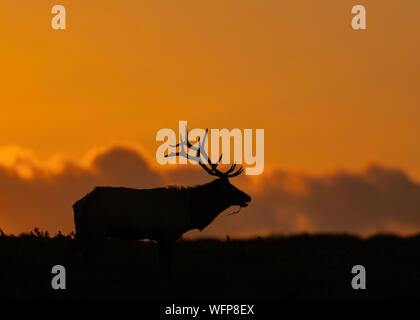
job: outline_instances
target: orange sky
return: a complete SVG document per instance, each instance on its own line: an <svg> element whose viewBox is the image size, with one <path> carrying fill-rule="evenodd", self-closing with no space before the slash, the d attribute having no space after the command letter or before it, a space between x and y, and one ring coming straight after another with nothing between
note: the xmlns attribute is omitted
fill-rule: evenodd
<svg viewBox="0 0 420 320"><path fill-rule="evenodd" d="M266 235L271 233L322 232L347 232L365 235L377 232L413 233L420 229L420 149L418 141L420 134L420 67L419 58L420 2L416 0L321 0L228 0L206 1L189 0L167 1L66 0L60 1L2 0L0 6L0 107L0 228L17 234L37 226L44 230L70 232L73 228L71 204L97 184L149 187L170 183L194 184L210 180L205 174L187 166L168 172L156 168L154 155L159 143L154 138L160 128L178 129L178 120L187 120L191 128L240 128L265 129L265 173L257 178L241 177L234 182L253 196L252 205L239 215L219 218L203 235ZM368 31L354 31L351 27L351 7L357 4L366 5ZM67 8L67 31L56 31L51 28L51 7L60 3ZM48 162L58 156L68 162ZM92 152L103 146L108 146L101 152Z"/></svg>
<svg viewBox="0 0 420 320"><path fill-rule="evenodd" d="M46 161L57 155L79 161L91 150L116 142L129 142L143 147L147 155L152 159L159 143L155 141L156 132L163 127L178 129L178 120L187 120L190 127L265 129L265 167L308 174L323 174L340 168L359 172L369 163L400 168L420 182L420 148L417 140L420 135L420 67L419 58L420 2L416 0L314 1L277 0L159 1L74 0L62 1L2 0L0 14L0 56L2 76L0 80L0 165L7 165L15 151L22 148L31 154L30 167L35 159ZM351 27L351 7L356 4L364 4L367 10L367 31L354 31ZM57 31L51 28L51 7L60 3L67 8L67 30Z"/></svg>

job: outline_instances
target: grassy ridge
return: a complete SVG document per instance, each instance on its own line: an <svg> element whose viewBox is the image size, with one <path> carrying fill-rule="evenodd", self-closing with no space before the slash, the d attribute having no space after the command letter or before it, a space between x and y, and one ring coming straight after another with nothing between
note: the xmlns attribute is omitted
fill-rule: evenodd
<svg viewBox="0 0 420 320"><path fill-rule="evenodd" d="M0 298L53 299L160 299L164 298L213 299L336 299L407 298L420 298L420 236L407 238L385 235L376 236L365 240L347 235L304 235L237 241L202 240L192 241L179 241L175 247L174 280L170 290L163 289L159 284L156 244L151 242L122 242L115 240L107 241L95 260L94 269L70 262L69 255L73 243L72 236L59 234L54 237L36 230L31 233L18 236L7 236L0 232ZM357 264L365 265L367 276L367 290L354 291L351 287L351 267ZM65 265L67 275L67 290L51 290L51 267L57 264Z"/></svg>

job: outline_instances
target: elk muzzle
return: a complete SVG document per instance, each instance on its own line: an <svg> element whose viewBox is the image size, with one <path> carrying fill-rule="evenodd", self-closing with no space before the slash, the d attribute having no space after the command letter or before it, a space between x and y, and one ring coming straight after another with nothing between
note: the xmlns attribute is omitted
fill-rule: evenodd
<svg viewBox="0 0 420 320"><path fill-rule="evenodd" d="M251 198L248 194L244 193L243 194L243 198L240 204L239 203L240 207L247 207L249 203L249 201L250 203L252 199Z"/></svg>

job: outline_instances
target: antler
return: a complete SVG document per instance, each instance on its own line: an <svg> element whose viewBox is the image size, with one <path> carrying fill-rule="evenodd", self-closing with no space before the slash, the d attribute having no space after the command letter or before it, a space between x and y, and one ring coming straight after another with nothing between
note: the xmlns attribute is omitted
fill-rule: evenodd
<svg viewBox="0 0 420 320"><path fill-rule="evenodd" d="M216 176L222 178L230 178L235 177L242 173L244 170L241 166L235 173L236 164L233 164L226 172L222 172L216 168L220 162L222 158L222 154L217 162L215 163L212 162L204 149L205 148L201 149L204 145L206 138L207 138L208 128L206 129L204 137L202 142L200 142L200 136L198 139L198 146L196 147L189 142L188 137L188 130L186 126L185 140L182 139L182 134L180 138L181 142L175 145L170 145L170 147L179 147L182 149L180 151L167 154L165 157L181 156L196 161L209 175ZM206 159L210 166L210 168L205 165L201 160L201 154ZM196 152L196 156L189 155L188 150L190 149ZM187 152L183 149L185 144L187 147Z"/></svg>

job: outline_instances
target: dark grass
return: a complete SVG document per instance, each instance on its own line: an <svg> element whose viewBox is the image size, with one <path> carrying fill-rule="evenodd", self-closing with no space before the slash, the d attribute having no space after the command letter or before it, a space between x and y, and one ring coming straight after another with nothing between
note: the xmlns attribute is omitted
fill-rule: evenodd
<svg viewBox="0 0 420 320"><path fill-rule="evenodd" d="M223 241L215 240L179 241L175 247L174 279L170 289L166 289L159 282L156 244L152 242L123 242L108 239L96 258L93 269L70 262L69 253L74 241L70 235L57 235L53 237L36 230L30 234L15 236L0 235L0 298L23 299L144 299L148 300L169 299L234 299L272 300L285 299L351 299L420 298L420 236L405 238L387 235L380 235L364 240L350 235L301 235L260 239ZM57 264L65 265L67 274L67 289L55 291L51 287L51 267ZM367 274L367 289L355 291L351 287L351 268L357 264L365 265Z"/></svg>

